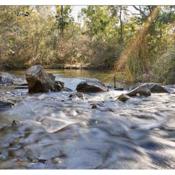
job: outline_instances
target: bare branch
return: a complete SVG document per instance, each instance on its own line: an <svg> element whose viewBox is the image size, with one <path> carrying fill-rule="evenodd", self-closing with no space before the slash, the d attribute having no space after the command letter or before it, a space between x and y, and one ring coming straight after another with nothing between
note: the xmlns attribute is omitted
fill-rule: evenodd
<svg viewBox="0 0 175 175"><path fill-rule="evenodd" d="M139 9L138 7L134 5L132 6L136 9L135 10L139 11L141 15L145 18L148 16L144 13L143 9L142 11L140 7Z"/></svg>

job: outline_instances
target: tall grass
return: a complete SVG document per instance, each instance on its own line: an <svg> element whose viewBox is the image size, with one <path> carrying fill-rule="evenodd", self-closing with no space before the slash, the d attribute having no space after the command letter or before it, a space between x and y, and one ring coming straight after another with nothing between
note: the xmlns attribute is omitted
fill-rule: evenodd
<svg viewBox="0 0 175 175"><path fill-rule="evenodd" d="M146 41L146 37L152 25L159 14L160 8L159 6L155 6L145 22L141 28L136 34L128 43L126 47L121 54L118 60L116 61L114 69L118 71L120 70L124 70L128 72L128 79L130 80L134 80L141 77L139 76L144 73L147 71L147 67L149 62L147 58L145 52L148 50L143 46L147 46L144 44Z"/></svg>
<svg viewBox="0 0 175 175"><path fill-rule="evenodd" d="M173 47L170 49L165 53L158 59L157 60L153 66L152 68L153 72L153 80L159 82L166 84L175 84L175 47Z"/></svg>

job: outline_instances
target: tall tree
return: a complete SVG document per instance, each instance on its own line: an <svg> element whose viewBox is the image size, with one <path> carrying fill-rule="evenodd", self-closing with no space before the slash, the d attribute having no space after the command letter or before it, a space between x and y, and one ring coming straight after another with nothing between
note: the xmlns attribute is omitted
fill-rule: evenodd
<svg viewBox="0 0 175 175"><path fill-rule="evenodd" d="M56 6L56 19L58 28L60 31L61 37L64 33L64 31L66 28L73 20L70 15L71 11L72 11L71 6L66 6L60 5L62 6Z"/></svg>
<svg viewBox="0 0 175 175"><path fill-rule="evenodd" d="M118 27L116 28L118 32L119 37L118 40L119 38L119 43L122 44L123 44L124 40L124 23L123 18L125 14L127 9L126 6L109 6L109 9L112 15L112 16L116 18L116 25L120 27L118 29Z"/></svg>

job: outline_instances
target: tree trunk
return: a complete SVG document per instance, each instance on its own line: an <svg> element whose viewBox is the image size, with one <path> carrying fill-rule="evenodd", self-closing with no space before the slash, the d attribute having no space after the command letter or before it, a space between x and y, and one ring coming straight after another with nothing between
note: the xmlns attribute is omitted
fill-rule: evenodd
<svg viewBox="0 0 175 175"><path fill-rule="evenodd" d="M122 14L122 6L120 6L119 16L120 26L120 38L119 41L121 45L123 42L123 27Z"/></svg>
<svg viewBox="0 0 175 175"><path fill-rule="evenodd" d="M61 38L63 36L64 28L63 22L64 24L63 13L64 7L65 6L61 5Z"/></svg>

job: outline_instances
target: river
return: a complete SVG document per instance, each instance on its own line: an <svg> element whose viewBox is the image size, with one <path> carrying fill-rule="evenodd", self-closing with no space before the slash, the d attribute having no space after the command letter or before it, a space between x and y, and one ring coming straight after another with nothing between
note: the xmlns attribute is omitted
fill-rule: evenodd
<svg viewBox="0 0 175 175"><path fill-rule="evenodd" d="M109 92L84 94L80 97L76 96L69 97L74 93L77 84L81 81L82 77L97 78L106 83L112 83L113 78L106 72L103 73L91 71L67 71L51 71L56 74L56 79L64 82L66 87L70 88L74 92L69 92L63 91L59 92L28 95L27 89L14 89L10 87L2 87L0 91L0 96L15 102L14 107L4 111L0 112L0 168L8 168L33 169L37 168L62 169L135 169L175 169L175 93L153 93L148 97L138 97L132 98L124 103L117 100L117 97L128 90L122 91L110 89ZM16 75L21 76L25 72L15 72ZM94 104L97 108L92 108ZM171 88L174 92L175 88Z"/></svg>
<svg viewBox="0 0 175 175"><path fill-rule="evenodd" d="M55 74L66 77L74 78L78 77L95 78L100 80L105 83L113 83L113 78L114 74L110 71L106 70L106 71L88 70L74 69L47 69L47 72ZM21 70L17 71L11 71L11 73L13 73L17 75L24 75L25 71Z"/></svg>

